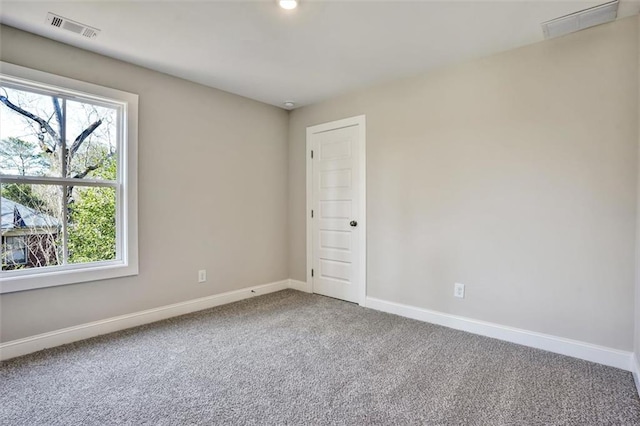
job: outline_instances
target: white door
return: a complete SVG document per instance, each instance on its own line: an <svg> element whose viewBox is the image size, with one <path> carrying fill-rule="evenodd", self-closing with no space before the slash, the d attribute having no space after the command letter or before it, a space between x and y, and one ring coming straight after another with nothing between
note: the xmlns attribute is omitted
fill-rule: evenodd
<svg viewBox="0 0 640 426"><path fill-rule="evenodd" d="M307 135L311 172L307 174L311 206L308 221L310 233L311 280L313 292L348 301L364 304L366 264L365 247L365 202L364 198L365 128L364 116L361 116L307 128Z"/></svg>

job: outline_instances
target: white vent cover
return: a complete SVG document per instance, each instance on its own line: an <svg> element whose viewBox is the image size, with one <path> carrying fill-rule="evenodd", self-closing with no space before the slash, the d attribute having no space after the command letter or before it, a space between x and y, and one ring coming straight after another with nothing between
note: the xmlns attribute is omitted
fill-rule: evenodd
<svg viewBox="0 0 640 426"><path fill-rule="evenodd" d="M100 32L100 30L63 17L49 12L47 15L46 23L51 26L66 30L77 34L85 37L91 39L95 38Z"/></svg>
<svg viewBox="0 0 640 426"><path fill-rule="evenodd" d="M615 0L604 4L590 8L541 23L545 39L557 37L615 20L617 16L618 6L618 0Z"/></svg>

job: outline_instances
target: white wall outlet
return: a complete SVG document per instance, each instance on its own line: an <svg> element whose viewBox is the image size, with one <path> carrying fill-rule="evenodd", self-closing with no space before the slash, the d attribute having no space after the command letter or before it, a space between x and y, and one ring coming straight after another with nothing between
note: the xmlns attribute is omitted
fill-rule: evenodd
<svg viewBox="0 0 640 426"><path fill-rule="evenodd" d="M460 298L464 298L465 289L465 285L460 283L455 283L454 286L454 297Z"/></svg>
<svg viewBox="0 0 640 426"><path fill-rule="evenodd" d="M201 283L206 282L207 279L206 274L206 270L199 270L198 273L198 282Z"/></svg>

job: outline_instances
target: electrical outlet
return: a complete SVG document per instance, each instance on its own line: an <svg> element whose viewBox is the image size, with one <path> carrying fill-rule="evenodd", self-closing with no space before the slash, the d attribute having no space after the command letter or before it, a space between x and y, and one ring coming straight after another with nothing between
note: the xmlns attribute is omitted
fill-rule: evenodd
<svg viewBox="0 0 640 426"><path fill-rule="evenodd" d="M199 283L203 283L206 282L207 279L206 274L206 270L199 270L198 273L198 281Z"/></svg>
<svg viewBox="0 0 640 426"><path fill-rule="evenodd" d="M460 283L455 283L454 286L454 297L460 298L464 298L465 289L465 285Z"/></svg>

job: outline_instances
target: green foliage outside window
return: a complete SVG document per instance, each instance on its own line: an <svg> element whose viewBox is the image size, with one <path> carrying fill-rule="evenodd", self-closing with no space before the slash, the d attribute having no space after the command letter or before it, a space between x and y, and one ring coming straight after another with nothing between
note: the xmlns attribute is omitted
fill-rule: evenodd
<svg viewBox="0 0 640 426"><path fill-rule="evenodd" d="M115 242L116 238L116 228L115 219L116 204L115 189L108 187L85 187L83 188L76 188L77 198L70 206L69 230L68 239L69 262L76 263L111 260L116 258ZM96 171L100 178L111 180L116 180L116 160L112 158L101 168Z"/></svg>

